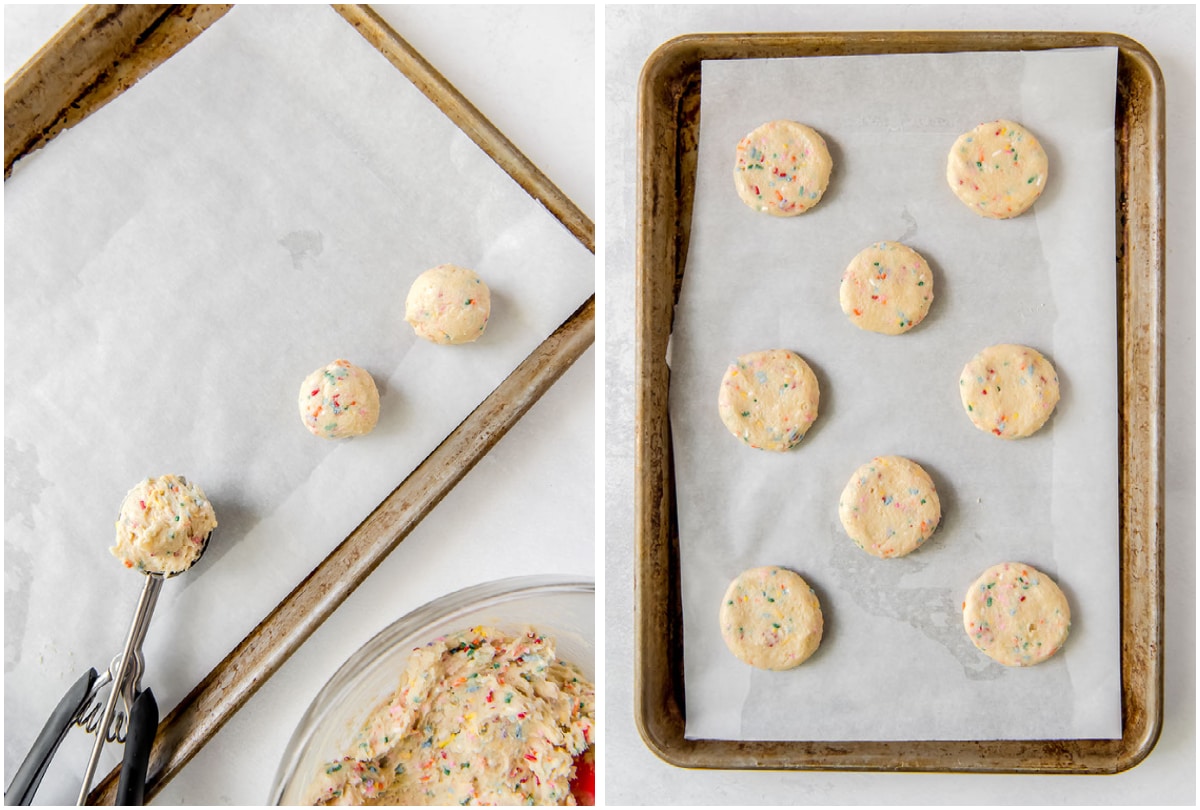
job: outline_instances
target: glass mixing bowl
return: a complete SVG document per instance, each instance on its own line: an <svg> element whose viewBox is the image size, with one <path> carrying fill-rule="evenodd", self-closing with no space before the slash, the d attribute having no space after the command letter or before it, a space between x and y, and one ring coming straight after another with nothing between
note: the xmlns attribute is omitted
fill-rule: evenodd
<svg viewBox="0 0 1200 810"><path fill-rule="evenodd" d="M550 576L531 576L505 579L469 587L434 600L404 616L371 639L341 666L308 707L286 748L273 784L269 802L280 805L304 804L308 787L325 763L342 757L350 750L354 737L371 713L394 692L410 652L445 635L481 624L512 632L531 625L556 642L557 657L577 665L593 683L595 679L595 596L594 581Z"/></svg>

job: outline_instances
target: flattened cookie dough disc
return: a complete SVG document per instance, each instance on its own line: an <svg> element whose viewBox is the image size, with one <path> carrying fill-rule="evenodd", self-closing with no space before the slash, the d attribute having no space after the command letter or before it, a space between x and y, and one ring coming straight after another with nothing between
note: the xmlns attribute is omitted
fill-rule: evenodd
<svg viewBox="0 0 1200 810"><path fill-rule="evenodd" d="M369 373L345 360L340 359L307 375L301 386L298 397L298 404L303 423L310 432L322 438L335 439L367 434L377 425L380 408L379 394L375 382Z"/></svg>
<svg viewBox="0 0 1200 810"><path fill-rule="evenodd" d="M839 516L846 533L860 548L877 557L884 558L902 557L919 548L933 533L941 520L940 501L933 482L929 475L915 462L899 456L887 456L876 458L857 469L845 487L839 501Z"/></svg>
<svg viewBox="0 0 1200 810"><path fill-rule="evenodd" d="M1051 578L1030 566L1015 562L1005 562L989 568L968 588L963 605L964 629L978 649L1005 666L1031 666L1050 658L1060 649L1067 637L1070 626L1070 609L1065 595Z"/></svg>
<svg viewBox="0 0 1200 810"><path fill-rule="evenodd" d="M443 264L425 271L414 281L406 298L406 319L418 336L437 344L458 344L476 341L482 334L490 318L490 290L478 275L469 269L449 264Z"/></svg>
<svg viewBox="0 0 1200 810"><path fill-rule="evenodd" d="M933 299L933 274L927 263L915 250L896 242L881 242L864 249L854 257L843 274L840 290L841 308L853 324L862 329L888 335L902 334L917 325L925 318Z"/></svg>
<svg viewBox="0 0 1200 810"><path fill-rule="evenodd" d="M721 631L726 645L741 661L758 668L772 670L787 670L806 661L819 646L823 629L823 617L818 599L804 579L792 571L772 565L748 570L739 575L728 587L720 612Z"/></svg>
<svg viewBox="0 0 1200 810"><path fill-rule="evenodd" d="M797 216L816 205L827 187L832 168L832 160L823 137L809 126L790 121L781 120L765 123L746 136L737 144L734 179L740 199L755 210L779 217Z"/></svg>
<svg viewBox="0 0 1200 810"><path fill-rule="evenodd" d="M786 451L800 442L818 415L819 389L816 377L806 362L796 352L778 349L755 352L743 355L728 367L721 384L718 400L718 408L721 419L733 435L752 447L765 450Z"/></svg>
<svg viewBox="0 0 1200 810"><path fill-rule="evenodd" d="M1038 431L1051 416L1059 399L1058 377L1052 364L1036 350L1022 345L1002 344L984 349L965 365L959 381L961 401L968 416L977 428L1005 439L1025 438Z"/></svg>
<svg viewBox="0 0 1200 810"><path fill-rule="evenodd" d="M1019 124L1004 119L982 124L959 137L950 151L947 168L947 182L961 201L980 216L997 219L1005 219L1018 216L1030 207L1042 193L1047 179L1048 165L1047 156L1036 138Z"/></svg>

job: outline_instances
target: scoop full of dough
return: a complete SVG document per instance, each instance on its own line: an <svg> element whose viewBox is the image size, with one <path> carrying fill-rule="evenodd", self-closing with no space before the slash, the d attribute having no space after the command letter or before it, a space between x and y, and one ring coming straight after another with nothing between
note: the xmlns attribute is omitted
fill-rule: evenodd
<svg viewBox="0 0 1200 810"><path fill-rule="evenodd" d="M165 475L146 479L130 490L123 501L116 524L116 543L110 550L126 567L152 574L172 575L187 570L202 555L209 536L217 524L213 507L200 487L177 475Z"/></svg>

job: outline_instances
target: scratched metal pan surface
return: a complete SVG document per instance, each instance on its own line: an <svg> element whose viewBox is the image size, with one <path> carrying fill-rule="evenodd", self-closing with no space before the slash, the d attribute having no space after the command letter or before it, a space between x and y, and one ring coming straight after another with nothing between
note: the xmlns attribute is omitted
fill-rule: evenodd
<svg viewBox="0 0 1200 810"><path fill-rule="evenodd" d="M1159 737L1163 708L1163 536L1160 528L1163 508L1164 280L1164 95L1162 75L1152 56L1137 42L1116 34L1047 32L807 32L686 35L664 44L645 64L641 78L638 132L639 204L636 382L637 413L635 666L635 718L645 743L666 762L683 767L739 769L880 770L1102 774L1128 770L1147 756ZM699 129L702 61L730 59L1065 49L1114 46L1118 52L1115 123L1117 184L1115 201L1119 405L1122 730L1120 739L902 741L743 741L685 738L686 698L684 687L679 551L668 400L670 382L667 348L688 246Z"/></svg>

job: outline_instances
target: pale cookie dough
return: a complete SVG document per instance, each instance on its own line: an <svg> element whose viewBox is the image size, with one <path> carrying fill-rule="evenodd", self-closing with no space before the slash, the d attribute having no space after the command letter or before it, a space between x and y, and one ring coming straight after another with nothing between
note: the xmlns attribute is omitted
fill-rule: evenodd
<svg viewBox="0 0 1200 810"><path fill-rule="evenodd" d="M557 658L554 641L531 629L522 635L476 626L412 651L394 694L367 719L346 757L327 763L309 788L309 803L351 805L537 805L576 804L570 788L577 766L595 739L595 689L576 666Z"/></svg>
<svg viewBox="0 0 1200 810"><path fill-rule="evenodd" d="M823 137L810 127L795 122L780 120L764 124L747 135L737 145L734 175L735 185L740 198L754 210L780 217L788 217L800 214L816 205L827 187L832 169L832 160Z"/></svg>
<svg viewBox="0 0 1200 810"><path fill-rule="evenodd" d="M986 348L969 361L964 368L959 381L961 401L968 416L977 428L1005 439L1024 438L1038 431L1051 416L1059 399L1058 377L1052 364L1035 349L1019 345L1003 344Z"/></svg>
<svg viewBox="0 0 1200 810"><path fill-rule="evenodd" d="M375 382L368 372L340 358L307 376L301 386L298 397L298 405L303 423L310 432L319 437L333 439L364 435L373 430L377 423L380 409L379 395Z"/></svg>
<svg viewBox="0 0 1200 810"><path fill-rule="evenodd" d="M915 250L896 242L883 242L874 244L858 253L844 271L840 288L841 308L855 326L865 330L888 335L897 335L910 330L925 318L933 299L933 274L928 264Z"/></svg>
<svg viewBox="0 0 1200 810"><path fill-rule="evenodd" d="M820 644L823 628L823 617L818 599L804 579L793 571L772 565L748 570L739 575L728 587L720 611L720 625L724 641L734 655L747 664L761 669L784 670L798 666L810 657Z"/></svg>
<svg viewBox="0 0 1200 810"><path fill-rule="evenodd" d="M407 296L405 318L418 336L437 344L460 344L475 341L483 334L490 316L490 290L477 274L468 269L450 264L442 264L422 273L413 283Z"/></svg>
<svg viewBox="0 0 1200 810"><path fill-rule="evenodd" d="M963 604L963 621L966 632L978 649L1005 666L1031 666L1050 658L1060 649L1067 637L1070 626L1070 609L1065 595L1051 578L1031 567L1017 562L1009 562L996 565L984 572L968 589Z"/></svg>
<svg viewBox="0 0 1200 810"><path fill-rule="evenodd" d="M776 451L786 451L800 442L818 415L819 389L816 377L806 362L793 351L779 349L755 352L743 355L728 367L721 384L718 399L718 408L721 419L732 434L753 448Z"/></svg>
<svg viewBox="0 0 1200 810"><path fill-rule="evenodd" d="M147 478L128 492L121 506L116 526L116 543L110 550L126 567L153 574L173 575L186 570L200 557L217 522L213 508L202 489L182 476L166 475L155 478Z"/></svg>
<svg viewBox="0 0 1200 810"><path fill-rule="evenodd" d="M949 153L947 168L947 182L961 201L980 216L997 219L1005 219L1018 216L1030 207L1042 193L1047 179L1048 162L1046 154L1034 136L1020 125L1005 119L982 124L959 137Z"/></svg>
<svg viewBox="0 0 1200 810"><path fill-rule="evenodd" d="M839 517L848 536L862 549L879 558L902 557L919 548L933 533L941 520L940 501L932 479L917 463L903 457L887 456L876 458L857 469L843 490L839 503Z"/></svg>

